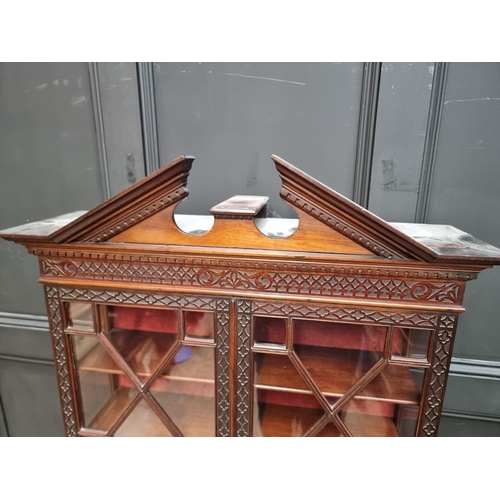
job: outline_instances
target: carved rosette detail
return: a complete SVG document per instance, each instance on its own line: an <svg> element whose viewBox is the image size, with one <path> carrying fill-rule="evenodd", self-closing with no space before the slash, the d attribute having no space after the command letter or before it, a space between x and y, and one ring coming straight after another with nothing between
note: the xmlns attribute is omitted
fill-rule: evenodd
<svg viewBox="0 0 500 500"><path fill-rule="evenodd" d="M443 403L449 366L451 359L451 355L453 340L458 318L456 315L441 315L439 319L437 333L434 345L434 353L431 362L431 368L429 388L426 405L424 410L423 433L428 436L436 436Z"/></svg>
<svg viewBox="0 0 500 500"><path fill-rule="evenodd" d="M288 317L316 319L335 320L346 322L352 322L364 324L380 324L389 326L396 325L403 327L436 328L439 315L436 313L430 313L410 311L385 311L365 309L359 309L351 307L336 306L325 304L309 304L286 302L272 302L261 300L255 300L252 304L252 315L268 315Z"/></svg>
<svg viewBox="0 0 500 500"><path fill-rule="evenodd" d="M236 304L237 310L237 359L236 376L237 380L236 403L236 436L243 437L249 436L250 381L250 349L251 313L252 303L248 300L237 300Z"/></svg>
<svg viewBox="0 0 500 500"><path fill-rule="evenodd" d="M229 360L229 353L230 349L229 345L230 313L230 299L222 299L218 301L216 318L217 332L217 348L216 352L217 372L217 435L223 437L230 437L230 384L229 375L230 371Z"/></svg>
<svg viewBox="0 0 500 500"><path fill-rule="evenodd" d="M208 298L184 296L176 296L158 293L113 291L107 290L81 289L74 289L60 288L60 298L64 300L76 300L102 302L114 304L141 305L160 306L202 310L215 311L217 302L215 298Z"/></svg>
<svg viewBox="0 0 500 500"><path fill-rule="evenodd" d="M50 329L52 337L56 370L58 379L62 409L66 435L72 437L77 436L77 427L74 398L70 376L70 364L67 353L66 338L64 334L61 307L57 288L47 287L45 288L48 307Z"/></svg>
<svg viewBox="0 0 500 500"><path fill-rule="evenodd" d="M216 269L163 264L61 260L42 259L42 272L44 276L67 277L100 281L116 281L126 283L141 283L196 287L208 287L222 289L283 293L333 297L343 297L363 299L420 302L459 303L461 286L454 282L434 282L405 279L341 275L267 271L263 270L258 271L243 269Z"/></svg>

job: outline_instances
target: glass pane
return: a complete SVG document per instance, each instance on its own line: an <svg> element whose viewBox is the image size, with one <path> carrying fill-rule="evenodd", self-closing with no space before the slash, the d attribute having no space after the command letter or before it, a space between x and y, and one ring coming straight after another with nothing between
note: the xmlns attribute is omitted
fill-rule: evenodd
<svg viewBox="0 0 500 500"><path fill-rule="evenodd" d="M80 418L82 427L104 431L109 431L132 402L138 392L103 346L95 336L86 336L70 335L76 368L77 381L79 389Z"/></svg>
<svg viewBox="0 0 500 500"><path fill-rule="evenodd" d="M111 306L105 308L105 314L104 318L105 324L105 331L109 333L113 328L120 329L147 332L152 332L177 334L178 330L177 310L161 309L154 309L124 306Z"/></svg>
<svg viewBox="0 0 500 500"><path fill-rule="evenodd" d="M308 345L347 349L383 352L386 334L388 329L385 327L366 325L361 325L353 323L344 323L324 321L306 320L294 320L294 344L299 345Z"/></svg>
<svg viewBox="0 0 500 500"><path fill-rule="evenodd" d="M399 418L399 435L403 437L410 437L415 436L418 416L418 406L401 406L401 412Z"/></svg>
<svg viewBox="0 0 500 500"><path fill-rule="evenodd" d="M359 380L368 373L383 356L387 328L352 324L337 323L322 321L294 320L294 350L310 377L332 404L336 399L344 394Z"/></svg>
<svg viewBox="0 0 500 500"><path fill-rule="evenodd" d="M184 314L185 334L186 338L190 338L198 340L209 339L213 341L214 339L214 314L211 312L185 311Z"/></svg>
<svg viewBox="0 0 500 500"><path fill-rule="evenodd" d="M287 356L274 354L254 353L254 399L253 436L302 436L325 414L320 404Z"/></svg>
<svg viewBox="0 0 500 500"><path fill-rule="evenodd" d="M254 344L269 344L278 345L284 347L286 340L286 319L282 318L262 317L254 317L254 325L253 334Z"/></svg>
<svg viewBox="0 0 500 500"><path fill-rule="evenodd" d="M325 321L305 320L293 320L293 351L302 367L298 369L288 356L262 352L254 353L254 394L253 405L254 409L253 422L254 435L303 435L309 432L325 414L324 406L328 403L331 407L382 359L388 328ZM254 346L264 348L270 344L280 344L284 349L286 334L286 319L262 318L254 318ZM337 435L342 434L333 422L324 427L319 435Z"/></svg>
<svg viewBox="0 0 500 500"><path fill-rule="evenodd" d="M427 359L429 344L431 336L431 331L427 330L411 329L395 328L393 339L392 354L415 359Z"/></svg>
<svg viewBox="0 0 500 500"><path fill-rule="evenodd" d="M282 388L285 392L303 393L312 394L306 383L287 356L274 354L254 353L254 386L258 389L271 389Z"/></svg>
<svg viewBox="0 0 500 500"><path fill-rule="evenodd" d="M325 415L318 402L314 396L267 390L256 390L254 397L253 432L253 436L258 437L298 437L302 436Z"/></svg>
<svg viewBox="0 0 500 500"><path fill-rule="evenodd" d="M184 346L176 352L174 357L151 387L151 394L178 428L184 436L215 436L215 350L210 347L188 347Z"/></svg>
<svg viewBox="0 0 500 500"><path fill-rule="evenodd" d="M398 436L394 415L395 405L391 405L386 408L377 406L373 407L368 403L359 404L357 400L353 400L348 403L340 414L340 417L351 433L355 437L393 437ZM383 415L388 413L388 416Z"/></svg>
<svg viewBox="0 0 500 500"><path fill-rule="evenodd" d="M117 437L171 437L172 435L168 429L145 400L141 400L131 413L120 426L114 436Z"/></svg>
<svg viewBox="0 0 500 500"><path fill-rule="evenodd" d="M399 366L389 365L349 402L343 406L339 416L354 436L411 436L415 434L421 392L425 370Z"/></svg>
<svg viewBox="0 0 500 500"><path fill-rule="evenodd" d="M408 367L398 366L392 364L387 366L371 381L358 393L356 397L366 399L375 399L392 403L411 404L418 404L420 397L420 390L416 383L411 371Z"/></svg>
<svg viewBox="0 0 500 500"><path fill-rule="evenodd" d="M169 351L178 339L178 325L177 312L172 310L150 309L130 307L115 306L103 308L104 331L114 347L128 365L144 383L157 370Z"/></svg>
<svg viewBox="0 0 500 500"><path fill-rule="evenodd" d="M65 304L66 308L67 324L68 328L80 329L93 331L94 329L93 321L92 304L83 302L70 302Z"/></svg>
<svg viewBox="0 0 500 500"><path fill-rule="evenodd" d="M329 422L327 425L316 434L316 437L340 437L343 435L337 427L333 422Z"/></svg>

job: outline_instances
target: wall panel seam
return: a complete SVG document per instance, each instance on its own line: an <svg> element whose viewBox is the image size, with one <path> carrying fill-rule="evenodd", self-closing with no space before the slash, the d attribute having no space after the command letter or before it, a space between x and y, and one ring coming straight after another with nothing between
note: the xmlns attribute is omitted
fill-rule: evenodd
<svg viewBox="0 0 500 500"><path fill-rule="evenodd" d="M9 437L10 435L4 408L2 400L0 395L0 429L4 428L3 429L5 433L5 437Z"/></svg>
<svg viewBox="0 0 500 500"><path fill-rule="evenodd" d="M353 201L366 208L368 207L371 178L374 143L375 142L376 122L379 94L382 62L367 62L364 63L358 131L354 176L353 195Z"/></svg>
<svg viewBox="0 0 500 500"><path fill-rule="evenodd" d="M107 159L106 142L105 137L103 113L98 71L98 62L89 62L90 81L93 107L97 141L99 156L99 163L100 167L103 192L105 199L109 199L111 196L111 188L109 171L109 167Z"/></svg>
<svg viewBox="0 0 500 500"><path fill-rule="evenodd" d="M19 328L31 330L48 331L49 327L47 316L4 312L0 311L0 327L15 328Z"/></svg>
<svg viewBox="0 0 500 500"><path fill-rule="evenodd" d="M495 422L500 423L500 416L496 417L496 416L487 415L471 413L467 413L459 411L449 410L443 410L442 417L462 418L464 419L484 421Z"/></svg>
<svg viewBox="0 0 500 500"><path fill-rule="evenodd" d="M437 153L440 129L442 120L448 70L448 63L444 62L435 62L431 93L422 160L421 174L419 184L419 188L415 213L415 222L420 223L424 223L427 221Z"/></svg>
<svg viewBox="0 0 500 500"><path fill-rule="evenodd" d="M154 85L154 70L152 62L137 62L137 74L139 90L141 118L145 172L146 175L151 174L160 167L158 139L158 131L156 113L156 103Z"/></svg>
<svg viewBox="0 0 500 500"><path fill-rule="evenodd" d="M27 363L45 365L54 367L54 362L51 360L37 358L21 356L15 356L0 354L0 360Z"/></svg>

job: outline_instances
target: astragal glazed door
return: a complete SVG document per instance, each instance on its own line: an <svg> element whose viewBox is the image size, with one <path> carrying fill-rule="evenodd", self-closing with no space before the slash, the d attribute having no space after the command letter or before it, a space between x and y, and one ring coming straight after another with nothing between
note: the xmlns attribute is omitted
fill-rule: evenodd
<svg viewBox="0 0 500 500"><path fill-rule="evenodd" d="M61 384L62 391L67 386L66 394L62 394L63 412L74 434L85 436L222 436L230 434L229 395L229 300L213 297L198 298L183 296L103 290L85 290L50 288L47 292L59 375L67 377L67 385Z"/></svg>

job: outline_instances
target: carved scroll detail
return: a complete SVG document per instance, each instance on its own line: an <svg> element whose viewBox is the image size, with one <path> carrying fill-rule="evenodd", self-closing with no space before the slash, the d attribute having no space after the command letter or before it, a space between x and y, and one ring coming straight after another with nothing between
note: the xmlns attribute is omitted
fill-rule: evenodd
<svg viewBox="0 0 500 500"><path fill-rule="evenodd" d="M237 380L236 403L236 436L243 437L249 436L250 380L250 342L251 320L251 301L245 300L237 300L237 361L236 374Z"/></svg>
<svg viewBox="0 0 500 500"><path fill-rule="evenodd" d="M230 437L230 385L229 374L230 370L229 361L229 353L230 349L229 345L230 313L230 299L222 299L218 301L216 321L217 327L217 348L216 352L217 370L217 435L223 437Z"/></svg>
<svg viewBox="0 0 500 500"><path fill-rule="evenodd" d="M437 334L434 344L434 353L431 362L431 368L429 388L426 405L424 410L423 433L428 436L432 436L437 434L438 427L443 404L449 365L451 361L451 354L454 335L457 323L457 315L443 315L439 318Z"/></svg>
<svg viewBox="0 0 500 500"><path fill-rule="evenodd" d="M66 339L63 329L61 306L58 295L58 288L46 287L46 297L48 306L50 330L52 337L55 361L56 370L58 381L64 422L66 435L72 437L77 436L77 428L74 397L70 376L70 363L67 352Z"/></svg>
<svg viewBox="0 0 500 500"><path fill-rule="evenodd" d="M99 281L108 281L205 287L225 289L312 295L332 297L344 297L364 299L421 302L459 303L460 298L460 285L454 282L436 282L375 277L320 274L301 272L279 272L263 270L258 271L243 269L220 269L174 265L139 263L60 260L44 259L42 263L42 275L47 276L56 276L89 279Z"/></svg>

